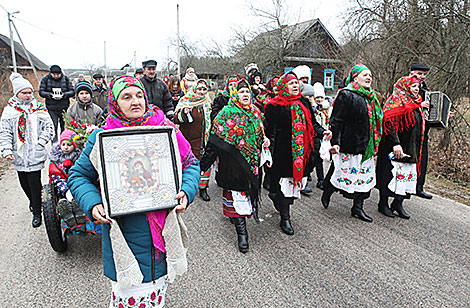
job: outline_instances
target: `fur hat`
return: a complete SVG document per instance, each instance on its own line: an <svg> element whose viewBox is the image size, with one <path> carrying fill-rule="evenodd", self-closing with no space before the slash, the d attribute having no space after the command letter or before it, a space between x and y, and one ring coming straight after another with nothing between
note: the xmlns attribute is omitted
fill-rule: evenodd
<svg viewBox="0 0 470 308"><path fill-rule="evenodd" d="M304 78L307 77L310 82L311 74L311 69L306 65L299 65L293 69L293 72L297 75L298 79Z"/></svg>
<svg viewBox="0 0 470 308"><path fill-rule="evenodd" d="M248 74L253 70L259 71L259 69L256 63L252 63L248 64L245 68L246 75L250 75Z"/></svg>
<svg viewBox="0 0 470 308"><path fill-rule="evenodd" d="M313 86L314 93L314 97L321 97L325 98L326 94L325 96L324 86L319 82L316 82Z"/></svg>
<svg viewBox="0 0 470 308"><path fill-rule="evenodd" d="M76 133L73 131L69 129L65 129L61 134L59 140L59 144L66 140L69 141L76 147L76 144L73 138L76 136Z"/></svg>
<svg viewBox="0 0 470 308"><path fill-rule="evenodd" d="M12 84L15 97L20 91L29 88L33 90L33 86L32 85L27 79L23 78L21 74L17 73L12 73L10 77L10 80Z"/></svg>

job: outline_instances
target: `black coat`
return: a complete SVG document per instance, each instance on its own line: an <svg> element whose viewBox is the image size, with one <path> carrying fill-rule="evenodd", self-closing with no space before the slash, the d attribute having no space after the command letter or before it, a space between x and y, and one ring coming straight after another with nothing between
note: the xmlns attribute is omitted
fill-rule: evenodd
<svg viewBox="0 0 470 308"><path fill-rule="evenodd" d="M340 152L348 154L364 154L369 141L370 128L367 104L365 98L361 95L351 91L342 89L338 94L333 106L333 109L330 121L330 125L332 133L331 145L340 145Z"/></svg>
<svg viewBox="0 0 470 308"><path fill-rule="evenodd" d="M267 137L271 140L273 161L273 165L271 169L272 175L277 178L284 177L292 177L293 173L292 144L291 145L292 133L292 120L290 107L282 106L267 105L265 108L265 132ZM311 110L312 110L310 102L307 98L302 97L301 102L307 107L315 132L318 136L322 136L325 130L316 120ZM307 176L312 170L312 161L311 158L304 169L304 176ZM314 149L312 149L313 154Z"/></svg>
<svg viewBox="0 0 470 308"><path fill-rule="evenodd" d="M226 145L226 149L223 149L214 142L217 137L215 135L211 135L204 151L204 153L200 161L200 165L201 171L207 171L217 158L219 156L218 165L218 170L215 177L218 185L226 190L243 191L250 191L250 179L247 171L238 161L234 156L229 149L230 147Z"/></svg>
<svg viewBox="0 0 470 308"><path fill-rule="evenodd" d="M59 111L66 110L69 106L70 103L69 98L74 96L74 88L71 82L68 77L62 74L59 79L55 79L48 73L41 81L39 91L39 95L45 99L47 109L53 111ZM61 100L56 100L52 98L53 90L55 88L60 88L62 92L63 96Z"/></svg>
<svg viewBox="0 0 470 308"><path fill-rule="evenodd" d="M169 90L167 85L160 79L155 77L152 81L145 74L140 80L143 84L145 88L147 95L149 103L154 105L161 109L167 117L173 117L173 111L174 109L172 101L172 97Z"/></svg>
<svg viewBox="0 0 470 308"><path fill-rule="evenodd" d="M213 121L217 115L223 108L225 106L228 104L229 98L224 96L221 94L220 94L216 96L213 101L211 115L210 114L211 120L212 121Z"/></svg>

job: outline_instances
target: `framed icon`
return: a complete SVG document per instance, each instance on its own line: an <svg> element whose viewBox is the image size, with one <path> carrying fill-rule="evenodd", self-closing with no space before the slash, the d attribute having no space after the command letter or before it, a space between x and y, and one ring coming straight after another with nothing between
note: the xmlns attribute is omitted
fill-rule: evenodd
<svg viewBox="0 0 470 308"><path fill-rule="evenodd" d="M181 181L181 165L175 133L173 127L131 127L102 131L97 134L99 146L101 185L102 195L107 207L108 214L111 218L164 209L171 209L178 205L178 201L174 199L180 189Z"/></svg>

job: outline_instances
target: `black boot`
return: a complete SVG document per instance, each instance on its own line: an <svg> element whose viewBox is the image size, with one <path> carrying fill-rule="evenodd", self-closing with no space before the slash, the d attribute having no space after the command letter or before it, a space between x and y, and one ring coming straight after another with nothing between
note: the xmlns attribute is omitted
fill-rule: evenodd
<svg viewBox="0 0 470 308"><path fill-rule="evenodd" d="M207 188L202 188L204 189L199 189L199 194L201 198L205 201L210 201L210 197L207 192Z"/></svg>
<svg viewBox="0 0 470 308"><path fill-rule="evenodd" d="M353 202L353 206L351 209L351 216L356 217L366 222L371 222L374 220L366 214L363 210L363 201L365 201L361 198L355 198Z"/></svg>
<svg viewBox="0 0 470 308"><path fill-rule="evenodd" d="M290 219L290 204L286 202L288 201L283 199L280 203L280 218L281 216L280 225L281 229L285 234L290 235L294 235L294 230L291 224Z"/></svg>
<svg viewBox="0 0 470 308"><path fill-rule="evenodd" d="M42 217L40 213L38 214L33 214L33 218L32 223L33 228L37 228L41 225L42 221Z"/></svg>
<svg viewBox="0 0 470 308"><path fill-rule="evenodd" d="M321 190L324 190L324 180L318 180L316 186L318 188Z"/></svg>
<svg viewBox="0 0 470 308"><path fill-rule="evenodd" d="M310 195L313 191L309 186L308 188L308 184L304 189L300 191L300 193L306 196L310 196Z"/></svg>
<svg viewBox="0 0 470 308"><path fill-rule="evenodd" d="M403 200L400 200L394 199L391 204L391 208L392 210L397 212L397 213L400 218L409 219L410 219L410 215L404 210L402 204L403 204Z"/></svg>
<svg viewBox="0 0 470 308"><path fill-rule="evenodd" d="M380 199L378 205L378 211L388 217L395 217L395 215L388 205L388 197L386 197L380 196Z"/></svg>
<svg viewBox="0 0 470 308"><path fill-rule="evenodd" d="M326 183L326 185L324 185L324 189L321 198L322 205L323 205L325 209L327 209L329 205L330 201L330 199L335 190L333 186L329 183Z"/></svg>
<svg viewBox="0 0 470 308"><path fill-rule="evenodd" d="M244 253L248 252L249 248L248 241L248 236L246 228L246 221L245 217L235 217L231 219L235 225L238 241L238 247L240 252Z"/></svg>

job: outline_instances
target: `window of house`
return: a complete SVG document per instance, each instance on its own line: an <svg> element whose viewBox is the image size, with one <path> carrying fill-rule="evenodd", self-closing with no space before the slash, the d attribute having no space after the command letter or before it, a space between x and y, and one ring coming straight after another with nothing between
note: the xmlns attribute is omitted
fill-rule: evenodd
<svg viewBox="0 0 470 308"><path fill-rule="evenodd" d="M324 88L334 90L334 85L335 69L325 69L324 72L324 80L323 85L324 83Z"/></svg>

